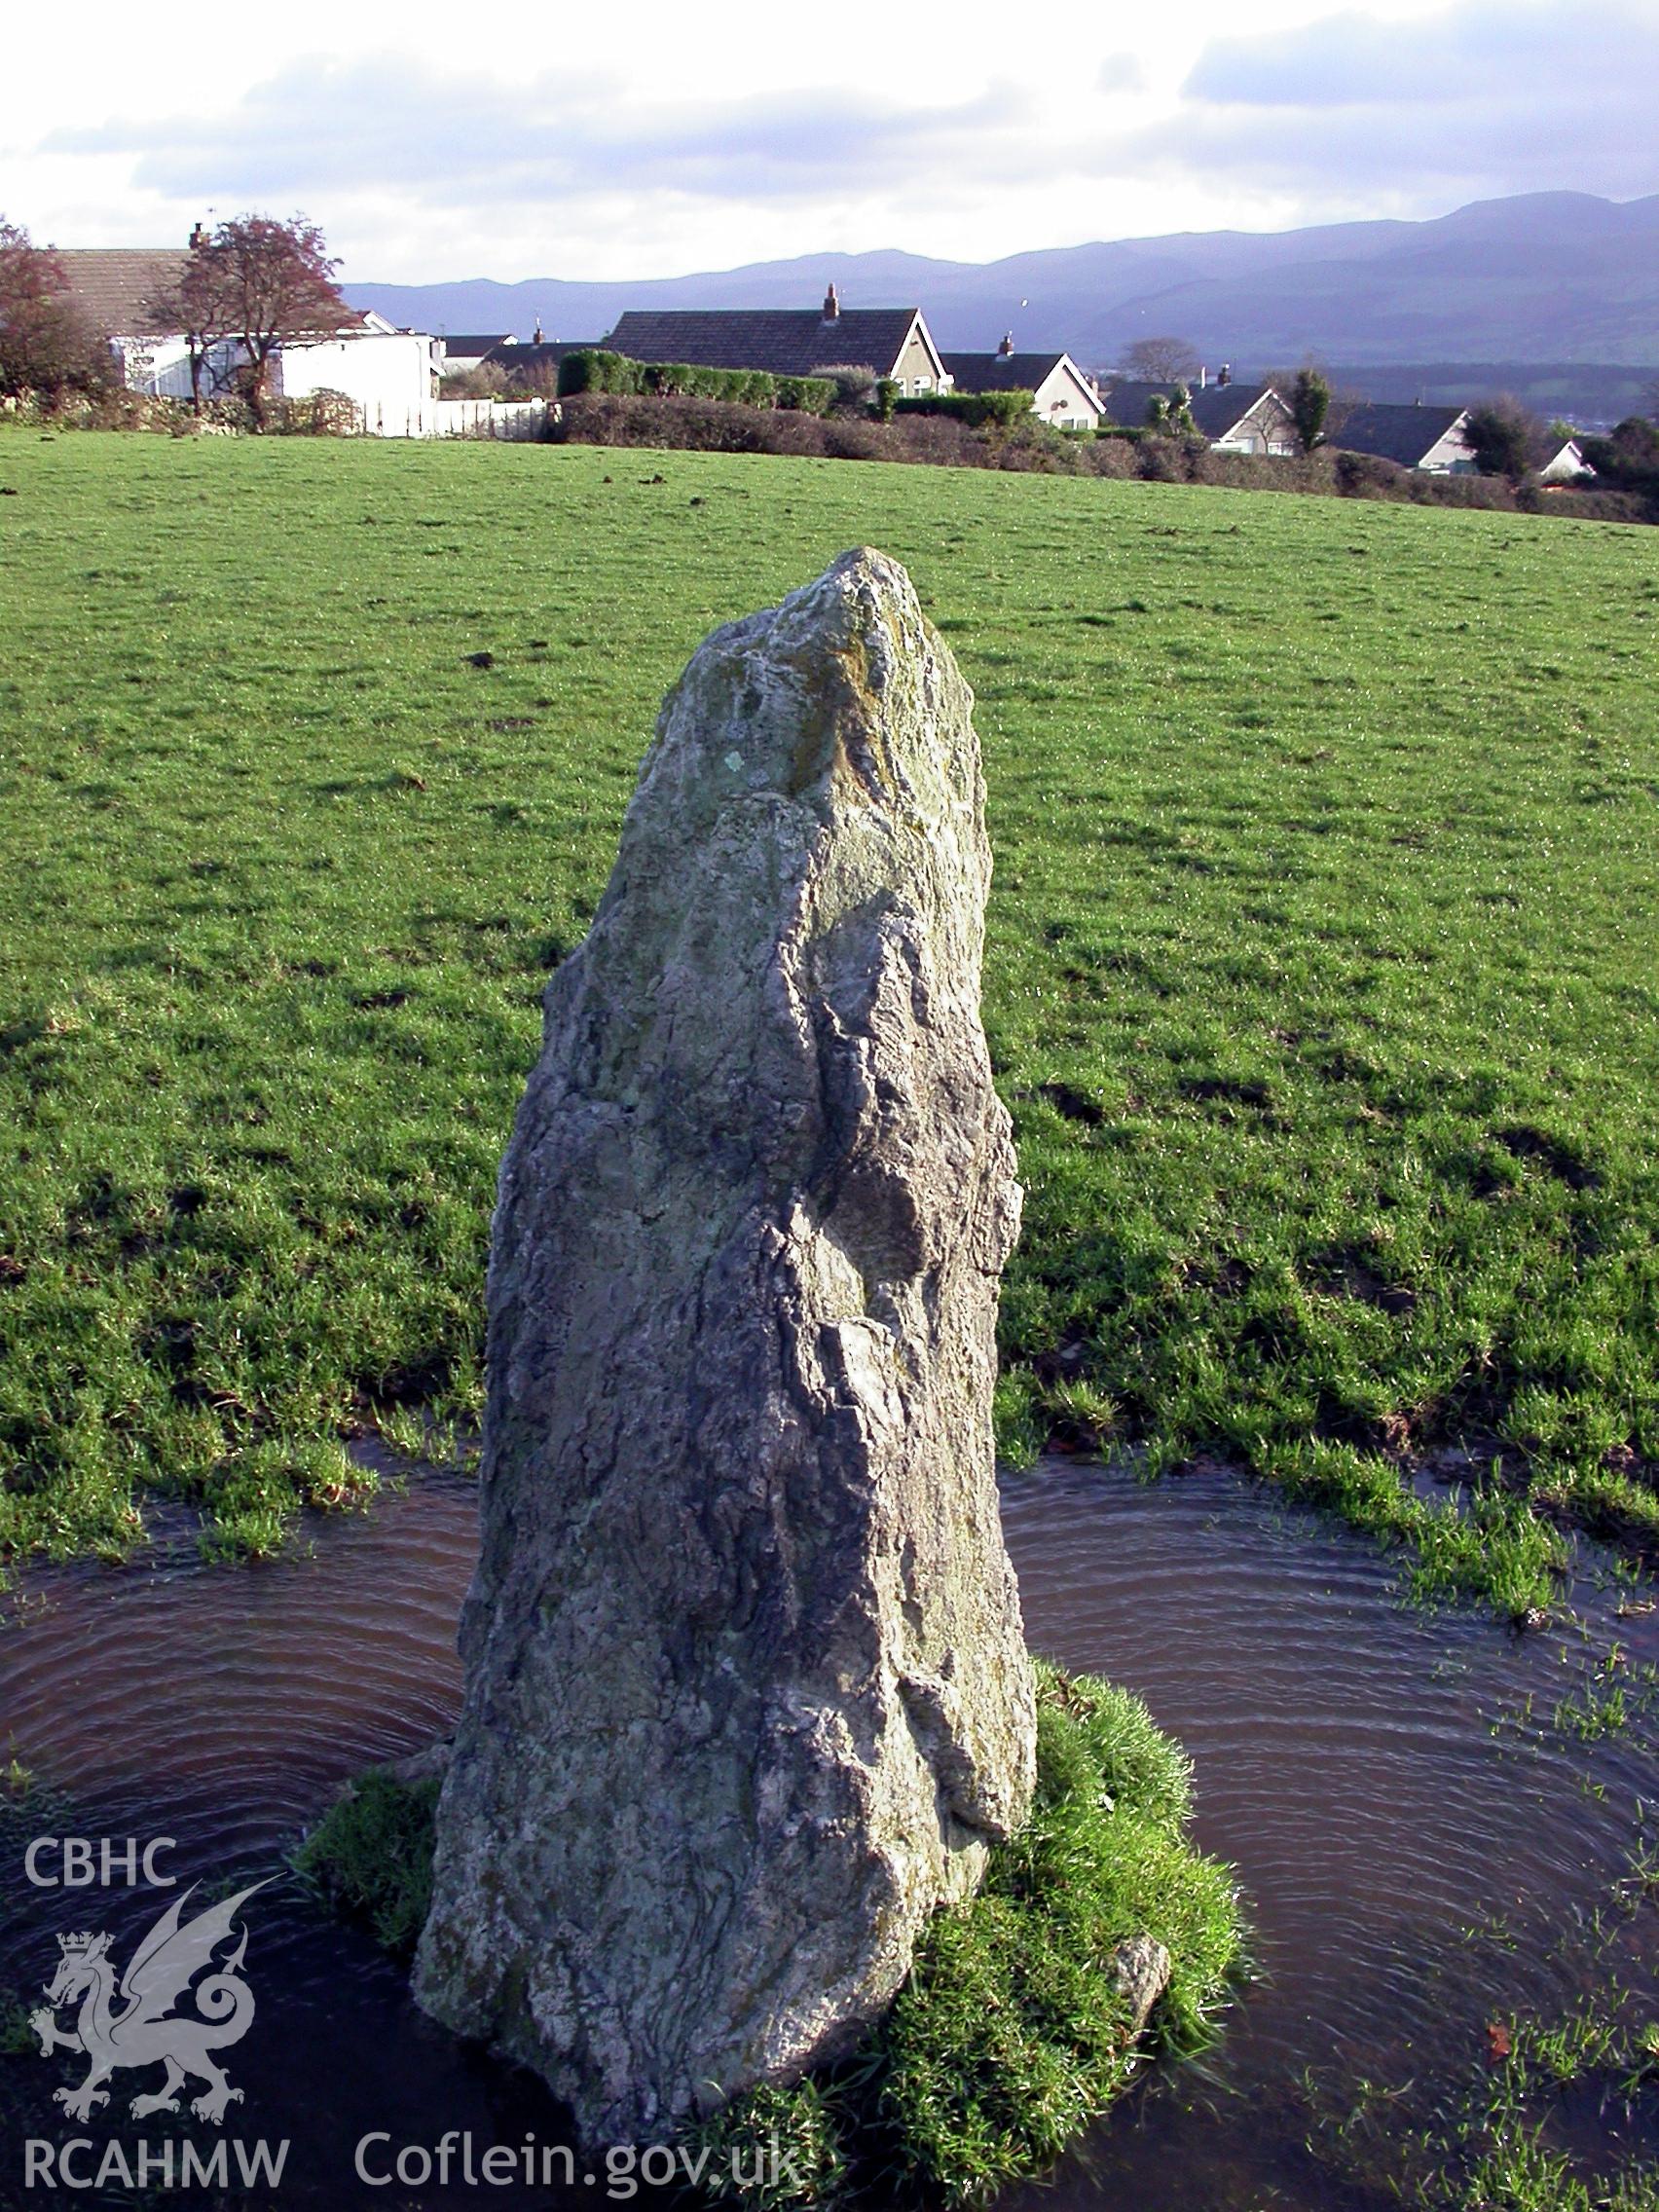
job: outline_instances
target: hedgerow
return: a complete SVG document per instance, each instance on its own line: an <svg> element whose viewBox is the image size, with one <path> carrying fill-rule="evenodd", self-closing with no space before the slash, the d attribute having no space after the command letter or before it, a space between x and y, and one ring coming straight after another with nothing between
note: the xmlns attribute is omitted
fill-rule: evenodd
<svg viewBox="0 0 1659 2212"><path fill-rule="evenodd" d="M728 370L682 362L644 363L604 349L582 349L566 355L560 366L558 391L562 398L595 391L623 396L688 397L719 400L759 409L826 415L836 398L836 385L829 377L782 376L763 371Z"/></svg>
<svg viewBox="0 0 1659 2212"><path fill-rule="evenodd" d="M978 392L956 390L898 399L894 408L897 415L940 415L954 418L974 427L992 425L1009 429L1032 413L1034 395L1029 389L1014 389Z"/></svg>

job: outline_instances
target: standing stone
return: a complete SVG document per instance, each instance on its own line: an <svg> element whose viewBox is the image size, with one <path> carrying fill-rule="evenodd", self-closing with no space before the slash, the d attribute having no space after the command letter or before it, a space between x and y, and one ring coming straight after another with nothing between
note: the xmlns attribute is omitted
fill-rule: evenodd
<svg viewBox="0 0 1659 2212"><path fill-rule="evenodd" d="M863 549L774 608L723 628L703 644L666 702L592 931L548 987L544 1043L502 1164L491 1253L482 1555L461 1624L467 1691L438 1817L433 1902L415 1966L418 2001L445 2023L523 2060L571 2103L586 2142L646 2141L756 2081L789 2077L846 2048L893 1999L929 1913L977 1887L988 1846L1023 1822L1034 1779L1034 1690L994 1487L991 1413L997 1287L1020 1216L1009 1120L994 1092L977 1002L989 852L971 693L897 564Z"/></svg>

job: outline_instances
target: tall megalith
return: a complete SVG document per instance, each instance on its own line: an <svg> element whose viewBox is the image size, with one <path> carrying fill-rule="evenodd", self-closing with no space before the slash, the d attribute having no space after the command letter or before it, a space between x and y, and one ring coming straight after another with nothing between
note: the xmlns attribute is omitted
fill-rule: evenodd
<svg viewBox="0 0 1659 2212"><path fill-rule="evenodd" d="M461 1624L466 1695L438 1812L433 1901L416 1961L416 1996L437 2018L528 2063L571 2104L586 2141L647 2141L725 2095L835 2055L892 2000L928 1914L977 1886L988 1847L1023 1821L1033 1780L1034 1691L994 1490L991 1410L997 1285L1020 1218L1009 1120L994 1091L978 1008L988 855L971 693L895 562L861 549L776 608L720 629L699 648L665 704L591 933L549 984L543 1044L504 1158L492 1235L481 1558Z"/></svg>

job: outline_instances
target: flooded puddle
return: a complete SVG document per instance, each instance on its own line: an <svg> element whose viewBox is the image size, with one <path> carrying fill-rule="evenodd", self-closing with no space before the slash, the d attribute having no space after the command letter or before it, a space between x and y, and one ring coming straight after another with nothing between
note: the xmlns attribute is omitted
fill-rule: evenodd
<svg viewBox="0 0 1659 2212"><path fill-rule="evenodd" d="M1363 2078L1388 2085L1467 2081L1487 2061L1490 2024L1569 2002L1579 1987L1572 1925L1625 1873L1643 1800L1659 1781L1651 1723L1590 1746L1537 1722L1580 1691L1592 1656L1622 1648L1630 1677L1659 1656L1659 1621L1644 1613L1623 1620L1582 1574L1574 1594L1588 1630L1524 1636L1467 1610L1423 1615L1398 1605L1388 1566L1368 1543L1316 1522L1221 1470L1188 1473L1148 1489L1124 1474L1076 1465L1004 1486L1004 1519L1035 1646L1131 1686L1195 1759L1199 1844L1236 1866L1245 1893L1259 1972L1199 2072L1175 2070L1099 2130L1062 2177L1058 2202L1161 2212L1357 2212L1374 2199L1316 2161L1304 2146L1309 2117L1300 2084L1309 2069L1338 2090Z"/></svg>
<svg viewBox="0 0 1659 2212"><path fill-rule="evenodd" d="M1479 1616L1401 1611L1385 1561L1217 1469L1144 1487L1124 1471L1054 1461L1004 1485L1004 1519L1035 1648L1128 1685L1186 1745L1197 1763L1199 1841L1239 1870L1262 1975L1228 2014L1223 2040L1199 2065L1156 2075L1045 2185L1002 2203L1153 2212L1359 2212L1373 2200L1305 2150L1304 2075L1394 2082L1469 2076L1486 2051L1490 2025L1574 1995L1573 1925L1623 1873L1654 1770L1647 1721L1590 1743L1538 1722L1578 1690L1590 1658L1620 1648L1632 1673L1659 1657L1659 1615L1615 1616L1613 1592L1576 1591L1589 1627L1517 1638ZM475 1494L466 1480L429 1475L362 1515L313 1527L311 1555L250 1568L204 1568L183 1545L122 1571L80 1567L32 1574L21 1619L0 1632L0 1752L31 1772L34 1789L5 1827L0 1998L34 2000L68 1925L110 1929L121 1959L156 1915L155 1892L33 1890L20 1878L22 1845L37 1833L174 1839L165 1868L218 1894L267 1875L349 1775L422 1744L448 1724L460 1695L453 1631L475 1547ZM225 2132L291 2143L279 2201L306 2206L607 2201L606 2172L573 2194L358 2187L351 2156L365 2134L427 2145L452 2128L483 2145L565 2141L559 2111L533 2081L456 2045L410 2005L400 1972L359 1933L332 1924L286 1879L249 1902L247 1971L259 2010L231 2069L245 2095ZM16 2181L22 2135L69 2132L50 2091L78 2074L63 2053L0 2059L0 2203ZM120 2080L114 2106L79 2130L98 2142L130 2128ZM81 2203L136 2201L85 2191Z"/></svg>

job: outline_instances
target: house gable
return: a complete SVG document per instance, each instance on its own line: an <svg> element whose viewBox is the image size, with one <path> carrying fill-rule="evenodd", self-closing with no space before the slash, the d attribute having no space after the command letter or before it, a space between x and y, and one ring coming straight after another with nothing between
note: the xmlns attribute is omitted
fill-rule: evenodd
<svg viewBox="0 0 1659 2212"><path fill-rule="evenodd" d="M1192 388L1189 394L1189 409L1198 427L1213 446L1242 452L1267 450L1270 425L1276 430L1289 422L1289 411L1271 387L1229 384Z"/></svg>
<svg viewBox="0 0 1659 2212"><path fill-rule="evenodd" d="M1467 473L1476 471L1479 465L1473 442L1468 433L1469 417L1467 410L1462 410L1415 465L1429 473Z"/></svg>
<svg viewBox="0 0 1659 2212"><path fill-rule="evenodd" d="M1347 410L1326 438L1331 447L1387 460L1401 466L1442 472L1474 467L1474 456L1466 435L1467 411L1454 408L1368 402Z"/></svg>
<svg viewBox="0 0 1659 2212"><path fill-rule="evenodd" d="M1291 410L1275 388L1267 385L1243 385L1228 382L1187 387L1187 404L1197 429L1212 447L1222 451L1281 457L1294 454L1298 446ZM1112 386L1103 398L1104 418L1119 428L1140 428L1150 422L1155 402L1173 403L1177 386L1126 380Z"/></svg>
<svg viewBox="0 0 1659 2212"><path fill-rule="evenodd" d="M1241 387L1213 387L1193 394L1192 410L1196 421L1215 450L1290 458L1300 449L1292 409L1272 386Z"/></svg>
<svg viewBox="0 0 1659 2212"><path fill-rule="evenodd" d="M1597 473L1585 459L1581 448L1575 439L1567 439L1557 448L1546 449L1546 457L1537 469L1538 480L1543 483L1558 484L1587 481L1594 478Z"/></svg>
<svg viewBox="0 0 1659 2212"><path fill-rule="evenodd" d="M1005 352L974 354L951 351L943 355L943 364L958 390L973 391L1026 389L1033 393L1033 410L1042 420L1063 426L1094 427L1101 416L1101 403L1091 384L1066 352Z"/></svg>
<svg viewBox="0 0 1659 2212"><path fill-rule="evenodd" d="M913 396L949 387L950 375L942 357L935 346L919 310L915 312L911 328L891 368L884 372L902 385L906 392Z"/></svg>

